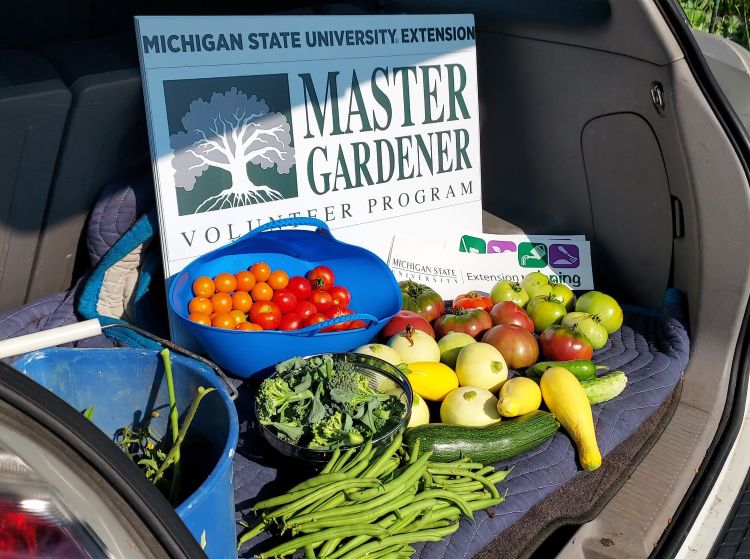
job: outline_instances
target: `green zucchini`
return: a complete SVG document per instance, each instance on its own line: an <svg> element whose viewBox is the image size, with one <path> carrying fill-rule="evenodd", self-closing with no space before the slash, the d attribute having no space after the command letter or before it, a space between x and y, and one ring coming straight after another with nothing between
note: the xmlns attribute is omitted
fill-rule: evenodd
<svg viewBox="0 0 750 559"><path fill-rule="evenodd" d="M410 450L419 439L419 454L433 451L432 460L438 462L449 462L465 457L484 464L494 464L522 453L537 446L550 439L557 431L560 425L552 413L536 410L513 420L503 421L489 426L475 427L441 424L429 424L407 429L404 435L404 445Z"/></svg>
<svg viewBox="0 0 750 559"><path fill-rule="evenodd" d="M627 377L625 373L621 371L613 371L615 372L592 379L582 380L580 382L584 389L590 404L596 404L611 400L618 395L623 392L627 384Z"/></svg>
<svg viewBox="0 0 750 559"><path fill-rule="evenodd" d="M561 367L566 369L574 375L579 380L584 380L596 378L597 369L607 369L607 366L597 366L590 360L571 360L569 361L549 361L539 362L532 366L526 369L525 374L528 377L537 380L539 380L544 372L551 367Z"/></svg>

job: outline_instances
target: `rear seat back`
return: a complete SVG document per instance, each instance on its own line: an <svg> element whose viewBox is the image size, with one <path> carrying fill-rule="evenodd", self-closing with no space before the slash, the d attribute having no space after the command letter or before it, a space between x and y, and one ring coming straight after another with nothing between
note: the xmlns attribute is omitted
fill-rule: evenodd
<svg viewBox="0 0 750 559"><path fill-rule="evenodd" d="M71 94L51 64L38 56L21 50L2 50L0 54L0 146L0 176L2 180L0 188L0 311L15 307L26 301L28 280L31 273L58 152L70 104Z"/></svg>
<svg viewBox="0 0 750 559"><path fill-rule="evenodd" d="M74 276L77 253L82 267L86 268L85 250L79 250L87 214L102 186L113 179L148 170L150 160L140 77L134 36L128 35L114 38L95 39L42 47L36 50L56 67L72 92L73 98L58 161L44 224L30 280L28 298L32 299L68 288Z"/></svg>

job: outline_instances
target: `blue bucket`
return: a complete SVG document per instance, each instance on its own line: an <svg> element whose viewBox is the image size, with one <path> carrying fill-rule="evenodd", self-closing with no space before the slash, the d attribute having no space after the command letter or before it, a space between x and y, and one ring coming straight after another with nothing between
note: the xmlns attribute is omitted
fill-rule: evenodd
<svg viewBox="0 0 750 559"><path fill-rule="evenodd" d="M168 295L170 307L183 327L189 331L212 360L234 375L245 378L293 356L349 351L372 340L387 323L401 309L402 299L398 283L385 262L368 250L341 242L333 238L325 222L310 218L289 218L264 224L228 245L199 257L173 278ZM192 283L200 276L214 277L221 272L237 273L260 261L266 262L272 269L283 269L291 276L304 275L317 265L328 265L335 274L336 283L348 287L352 297L350 307L358 313L337 318L295 331L237 331L211 327L189 321L188 304L193 296ZM368 327L334 332L319 332L325 326L360 319L368 323ZM317 227L315 230L278 229L300 225Z"/></svg>
<svg viewBox="0 0 750 559"><path fill-rule="evenodd" d="M111 438L122 427L136 425L153 410L161 412L151 423L153 431L161 438L167 431L169 402L162 360L157 351L137 349L91 349L51 348L26 354L14 363L15 367L81 412L90 406L94 408L92 422ZM195 478L197 487L175 510L199 543L205 542L205 553L212 558L237 557L232 472L232 462L238 439L238 422L236 410L225 389L209 367L197 361L172 353L171 357L175 388L175 396L181 422L199 386L217 389L203 399L188 432L190 440L200 442L200 446L182 446L183 479Z"/></svg>

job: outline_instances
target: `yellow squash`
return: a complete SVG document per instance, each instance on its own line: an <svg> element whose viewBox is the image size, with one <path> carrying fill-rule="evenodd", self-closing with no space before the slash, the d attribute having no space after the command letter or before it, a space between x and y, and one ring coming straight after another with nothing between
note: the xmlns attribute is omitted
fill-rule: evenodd
<svg viewBox="0 0 750 559"><path fill-rule="evenodd" d="M451 368L444 364L435 362L415 362L407 364L409 370L406 375L414 392L423 398L430 401L442 401L447 394L459 386L458 378L455 372Z"/></svg>
<svg viewBox="0 0 750 559"><path fill-rule="evenodd" d="M540 389L536 382L526 377L514 377L504 383L499 393L497 408L499 413L504 417L516 417L538 409L541 404L542 398Z"/></svg>
<svg viewBox="0 0 750 559"><path fill-rule="evenodd" d="M585 470L596 470L601 464L602 459L597 443L591 409L586 393L578 380L571 372L561 367L552 367L545 371L540 381L541 392L545 403L576 444L581 465Z"/></svg>

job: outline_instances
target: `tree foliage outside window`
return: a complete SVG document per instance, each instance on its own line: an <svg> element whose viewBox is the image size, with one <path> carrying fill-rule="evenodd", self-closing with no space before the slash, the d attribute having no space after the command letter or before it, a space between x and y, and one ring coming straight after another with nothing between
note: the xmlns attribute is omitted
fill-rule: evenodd
<svg viewBox="0 0 750 559"><path fill-rule="evenodd" d="M750 49L750 0L681 0L681 4L692 26L697 29L722 36Z"/></svg>

